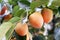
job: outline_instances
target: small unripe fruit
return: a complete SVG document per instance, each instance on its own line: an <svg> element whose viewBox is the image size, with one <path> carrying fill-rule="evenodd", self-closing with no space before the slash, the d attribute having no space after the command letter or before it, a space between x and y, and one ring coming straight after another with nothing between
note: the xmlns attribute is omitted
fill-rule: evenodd
<svg viewBox="0 0 60 40"><path fill-rule="evenodd" d="M35 12L29 16L29 21L31 25L35 28L42 28L43 22L43 18L41 14L39 13L41 12Z"/></svg>
<svg viewBox="0 0 60 40"><path fill-rule="evenodd" d="M43 18L45 23L48 23L52 21L53 17L53 11L51 9L45 8L44 8L41 13L42 13Z"/></svg>
<svg viewBox="0 0 60 40"><path fill-rule="evenodd" d="M22 24L23 23L17 23L15 30L17 34L21 36L25 36L27 34L28 30L28 25L26 23Z"/></svg>

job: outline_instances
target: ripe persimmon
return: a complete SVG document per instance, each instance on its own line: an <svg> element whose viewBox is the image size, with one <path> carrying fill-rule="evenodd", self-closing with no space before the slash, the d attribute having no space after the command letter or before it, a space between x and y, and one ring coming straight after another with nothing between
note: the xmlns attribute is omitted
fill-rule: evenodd
<svg viewBox="0 0 60 40"><path fill-rule="evenodd" d="M1 15L3 15L8 8L6 8L8 7L4 5L2 8L0 16Z"/></svg>
<svg viewBox="0 0 60 40"><path fill-rule="evenodd" d="M11 19L12 18L12 14L7 14L9 15L4 16L4 20L7 21Z"/></svg>
<svg viewBox="0 0 60 40"><path fill-rule="evenodd" d="M43 22L43 18L40 12L35 12L29 16L29 21L31 25L35 28L42 28Z"/></svg>
<svg viewBox="0 0 60 40"><path fill-rule="evenodd" d="M43 8L42 12L41 12L45 23L48 23L52 21L53 17L53 11L52 10L47 8Z"/></svg>
<svg viewBox="0 0 60 40"><path fill-rule="evenodd" d="M21 36L25 36L27 34L28 30L28 25L26 23L22 24L23 23L17 23L15 30L17 34Z"/></svg>

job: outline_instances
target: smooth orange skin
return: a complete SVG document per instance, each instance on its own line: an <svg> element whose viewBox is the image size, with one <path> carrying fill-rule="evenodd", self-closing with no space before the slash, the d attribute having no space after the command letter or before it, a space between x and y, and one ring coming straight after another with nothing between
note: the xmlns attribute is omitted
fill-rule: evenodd
<svg viewBox="0 0 60 40"><path fill-rule="evenodd" d="M12 14L10 14L5 16L4 15L4 20L7 21L11 19L12 18Z"/></svg>
<svg viewBox="0 0 60 40"><path fill-rule="evenodd" d="M42 28L43 22L43 18L41 14L39 13L41 12L35 12L29 16L29 21L31 25L35 28Z"/></svg>
<svg viewBox="0 0 60 40"><path fill-rule="evenodd" d="M26 23L22 24L23 23L18 23L16 26L15 30L17 34L21 36L25 36L27 34L28 30L28 25Z"/></svg>
<svg viewBox="0 0 60 40"><path fill-rule="evenodd" d="M1 9L1 14L0 15L3 15L8 8L6 7L8 6L3 6L2 11Z"/></svg>
<svg viewBox="0 0 60 40"><path fill-rule="evenodd" d="M50 9L44 8L41 13L42 13L43 18L45 23L48 23L52 21L53 17L53 11Z"/></svg>

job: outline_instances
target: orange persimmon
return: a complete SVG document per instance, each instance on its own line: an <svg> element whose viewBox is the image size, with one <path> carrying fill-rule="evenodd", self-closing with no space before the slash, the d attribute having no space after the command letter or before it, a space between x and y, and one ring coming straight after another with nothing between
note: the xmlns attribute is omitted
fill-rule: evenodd
<svg viewBox="0 0 60 40"><path fill-rule="evenodd" d="M29 16L29 21L31 25L35 28L42 28L43 22L43 18L40 12L35 12Z"/></svg>
<svg viewBox="0 0 60 40"><path fill-rule="evenodd" d="M43 8L42 12L41 12L45 23L48 23L52 21L53 17L53 11L52 10L47 8Z"/></svg>
<svg viewBox="0 0 60 40"><path fill-rule="evenodd" d="M15 30L17 34L21 36L25 36L27 34L28 30L28 25L25 23L23 24L19 22L20 23L17 23Z"/></svg>

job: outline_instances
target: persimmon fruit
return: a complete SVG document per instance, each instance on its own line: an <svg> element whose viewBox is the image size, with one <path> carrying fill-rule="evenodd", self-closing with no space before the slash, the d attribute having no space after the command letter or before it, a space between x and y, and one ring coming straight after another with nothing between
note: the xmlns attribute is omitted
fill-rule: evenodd
<svg viewBox="0 0 60 40"><path fill-rule="evenodd" d="M25 36L27 34L28 30L28 25L25 23L23 24L19 22L20 23L17 23L15 30L17 34L21 36Z"/></svg>
<svg viewBox="0 0 60 40"><path fill-rule="evenodd" d="M52 10L47 8L43 8L42 12L41 12L45 23L48 23L52 21L53 17L53 11Z"/></svg>
<svg viewBox="0 0 60 40"><path fill-rule="evenodd" d="M7 9L8 11L8 7L4 5L2 8L0 16L1 15L3 15L4 14Z"/></svg>
<svg viewBox="0 0 60 40"><path fill-rule="evenodd" d="M7 21L11 19L12 18L12 14L7 14L9 15L4 16L4 20Z"/></svg>
<svg viewBox="0 0 60 40"><path fill-rule="evenodd" d="M35 28L42 28L43 24L43 18L40 12L35 12L29 16L29 21L31 25Z"/></svg>

